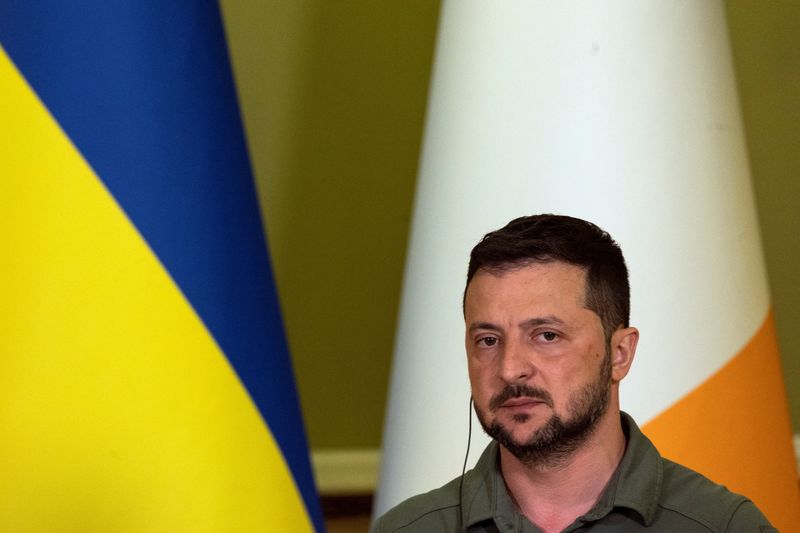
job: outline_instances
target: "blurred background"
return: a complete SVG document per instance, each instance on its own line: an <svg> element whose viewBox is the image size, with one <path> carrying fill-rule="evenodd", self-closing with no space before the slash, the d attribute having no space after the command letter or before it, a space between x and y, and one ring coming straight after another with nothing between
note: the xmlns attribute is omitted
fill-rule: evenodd
<svg viewBox="0 0 800 533"><path fill-rule="evenodd" d="M328 516L361 515L354 527L364 527L376 475L404 262L440 4L430 0L346 1L311 0L255 2L221 2L254 172L256 176L283 313L317 477ZM800 277L796 266L800 261L800 48L800 4L787 0L757 3L728 0L726 8L758 210L794 434L800 433Z"/></svg>

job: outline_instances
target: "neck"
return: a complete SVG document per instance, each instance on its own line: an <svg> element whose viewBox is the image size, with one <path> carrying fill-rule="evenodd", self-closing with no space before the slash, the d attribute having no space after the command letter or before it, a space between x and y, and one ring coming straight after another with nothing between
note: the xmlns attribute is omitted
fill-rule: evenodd
<svg viewBox="0 0 800 533"><path fill-rule="evenodd" d="M500 451L501 471L510 495L524 515L545 532L560 531L593 507L600 497L620 462L625 450L626 443L620 420L619 410L609 407L588 439L569 456L561 460L530 465L522 462L501 446Z"/></svg>

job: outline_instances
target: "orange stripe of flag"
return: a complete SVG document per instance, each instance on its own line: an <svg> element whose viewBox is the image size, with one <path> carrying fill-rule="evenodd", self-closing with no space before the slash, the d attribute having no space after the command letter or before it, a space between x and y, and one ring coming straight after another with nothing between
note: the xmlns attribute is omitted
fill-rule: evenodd
<svg viewBox="0 0 800 533"><path fill-rule="evenodd" d="M800 522L800 488L792 445L791 429L772 312L770 311L762 325L747 345L723 367L697 388L642 428L664 456L700 472L713 480L749 497L781 531L793 531Z"/></svg>

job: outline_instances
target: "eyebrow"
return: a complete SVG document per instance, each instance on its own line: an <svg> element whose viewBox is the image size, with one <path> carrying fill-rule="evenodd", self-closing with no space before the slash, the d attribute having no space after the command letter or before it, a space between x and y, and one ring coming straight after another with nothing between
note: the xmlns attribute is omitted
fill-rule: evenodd
<svg viewBox="0 0 800 533"><path fill-rule="evenodd" d="M476 322L469 325L468 332L473 332L477 330L493 330L498 331L502 329L498 326L494 324L486 322Z"/></svg>
<svg viewBox="0 0 800 533"><path fill-rule="evenodd" d="M566 323L555 315L547 315L543 317L535 317L527 319L519 323L518 326L522 328L526 328L544 325L557 325L564 326ZM487 322L476 322L471 324L468 329L471 332L478 330L490 330L501 331L503 328L495 324Z"/></svg>
<svg viewBox="0 0 800 533"><path fill-rule="evenodd" d="M522 328L529 327L544 325L557 325L564 326L565 322L556 316L554 315L548 315L543 317L538 317L532 318L525 320L518 325Z"/></svg>

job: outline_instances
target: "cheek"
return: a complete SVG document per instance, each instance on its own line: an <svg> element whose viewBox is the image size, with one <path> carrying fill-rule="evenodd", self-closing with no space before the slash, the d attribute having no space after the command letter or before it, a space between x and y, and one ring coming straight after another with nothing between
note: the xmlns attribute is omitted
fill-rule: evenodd
<svg viewBox="0 0 800 533"><path fill-rule="evenodd" d="M470 386L472 390L474 395L480 387L480 382L477 374L471 366L468 368L469 380Z"/></svg>
<svg viewBox="0 0 800 533"><path fill-rule="evenodd" d="M489 389L490 380L489 375L485 368L478 368L473 363L468 365L469 380L473 397L476 400L492 393Z"/></svg>

